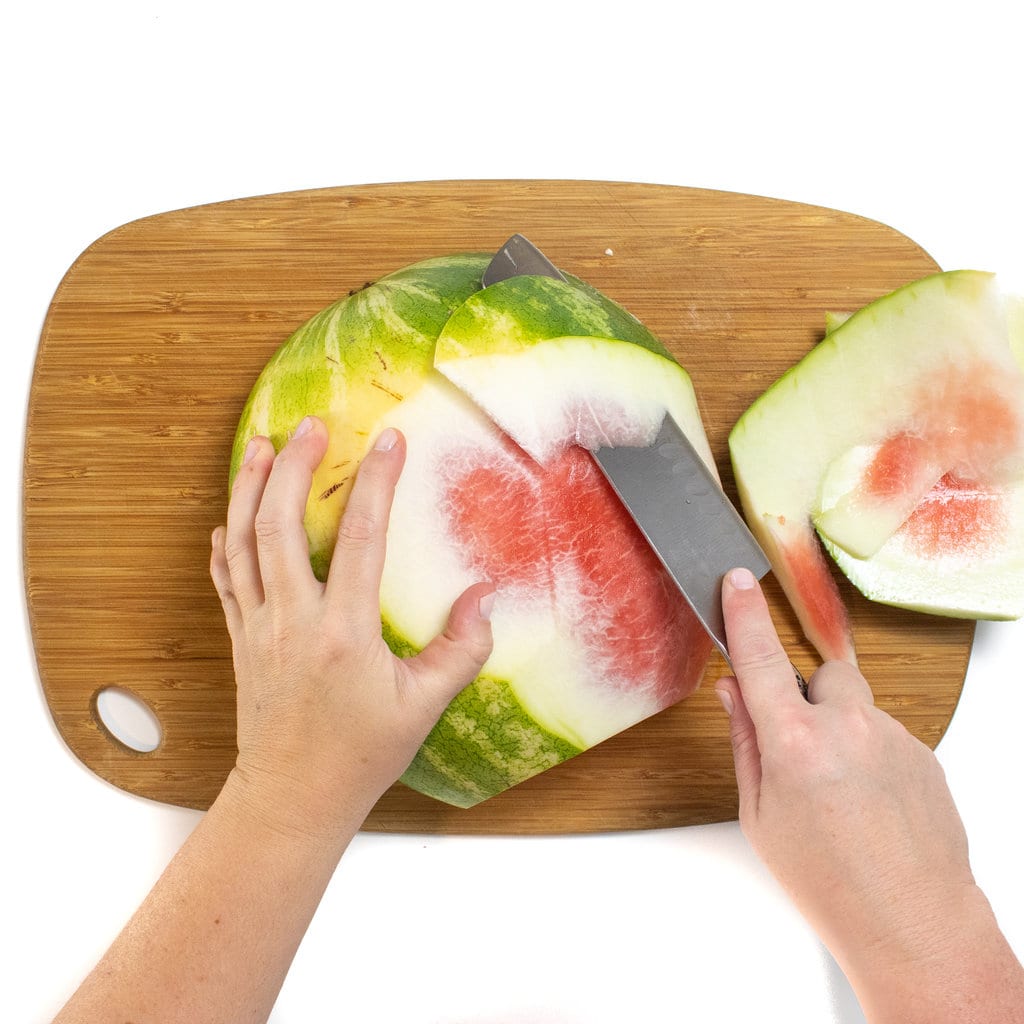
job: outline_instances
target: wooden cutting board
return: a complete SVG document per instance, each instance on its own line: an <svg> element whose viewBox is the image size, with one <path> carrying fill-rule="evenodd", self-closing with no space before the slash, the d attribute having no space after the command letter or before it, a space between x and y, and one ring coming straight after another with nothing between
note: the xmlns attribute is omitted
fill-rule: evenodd
<svg viewBox="0 0 1024 1024"><path fill-rule="evenodd" d="M210 530L224 518L229 450L239 413L259 370L297 326L345 293L413 261L450 252L496 250L512 232L521 231L563 268L589 281L645 321L692 373L714 453L731 497L735 498L726 445L728 430L748 404L822 337L825 310L851 310L938 267L909 239L881 223L828 209L723 192L626 183L559 181L460 181L335 188L246 199L157 215L119 227L86 249L59 286L43 328L31 393L24 468L24 560L31 625L41 680L54 721L72 751L98 775L127 791L175 804L205 809L218 792L235 758L233 680L228 639L207 570ZM725 667L717 655L698 694L581 756L469 811L450 808L396 784L372 811L366 829L402 832L517 833L588 832L704 823L735 818L737 802L727 722L711 685ZM939 741L957 704L970 653L974 625L871 605L841 579L862 661L879 703L931 747ZM106 686L124 687L147 701L163 725L163 743L150 755L133 752L111 737L97 715L95 694ZM795 663L809 676L817 660L772 581L767 584L778 627Z"/></svg>

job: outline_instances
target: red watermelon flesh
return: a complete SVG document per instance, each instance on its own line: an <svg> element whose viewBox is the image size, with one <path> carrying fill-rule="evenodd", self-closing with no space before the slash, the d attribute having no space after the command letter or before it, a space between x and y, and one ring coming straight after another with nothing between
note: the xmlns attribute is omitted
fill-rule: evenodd
<svg viewBox="0 0 1024 1024"><path fill-rule="evenodd" d="M446 495L445 510L454 543L462 549L472 569L504 590L522 588L549 592L566 636L575 636L591 650L595 666L610 685L628 689L641 680L661 708L684 698L698 682L689 667L704 663L711 647L701 626L588 453L576 446L565 448L542 468L506 437L501 439L501 460L479 461L479 452L457 453L442 470ZM679 653L686 655L687 664L679 665Z"/></svg>
<svg viewBox="0 0 1024 1024"><path fill-rule="evenodd" d="M981 556L1005 538L1010 525L1010 514L1005 489L964 479L951 472L944 475L919 504L899 531L908 546L918 557L938 559L954 554L964 557Z"/></svg>
<svg viewBox="0 0 1024 1024"><path fill-rule="evenodd" d="M799 611L801 625L806 636L824 660L840 660L858 664L848 612L821 547L806 521L779 515L763 519L759 524L759 538L775 570L776 576L792 606Z"/></svg>

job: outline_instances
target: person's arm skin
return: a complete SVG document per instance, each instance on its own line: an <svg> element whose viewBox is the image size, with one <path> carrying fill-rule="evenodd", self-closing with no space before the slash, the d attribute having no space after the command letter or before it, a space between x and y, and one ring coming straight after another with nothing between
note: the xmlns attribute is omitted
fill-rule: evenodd
<svg viewBox="0 0 1024 1024"><path fill-rule="evenodd" d="M744 834L843 968L871 1024L1010 1024L1024 1021L1024 974L969 866L967 837L935 755L891 716L874 706L870 686L853 666L837 662L826 663L810 678L808 702L800 695L759 586L748 571L732 572L723 583L723 604L734 676L721 679L716 687L729 714L739 795L739 818Z"/></svg>
<svg viewBox="0 0 1024 1024"><path fill-rule="evenodd" d="M472 586L454 603L446 630L415 658L397 660L382 641L378 598L389 508L406 449L401 435L386 430L362 464L343 517L328 581L320 585L312 574L302 519L313 472L327 449L324 423L306 419L277 458L267 438L254 439L232 490L226 526L214 532L211 573L222 602L233 647L238 693L238 760L219 796L114 944L57 1017L59 1023L117 1021L201 1024L266 1021L305 930L345 848L382 792L402 773L446 705L479 671L492 646L488 616L494 588L487 582Z"/></svg>

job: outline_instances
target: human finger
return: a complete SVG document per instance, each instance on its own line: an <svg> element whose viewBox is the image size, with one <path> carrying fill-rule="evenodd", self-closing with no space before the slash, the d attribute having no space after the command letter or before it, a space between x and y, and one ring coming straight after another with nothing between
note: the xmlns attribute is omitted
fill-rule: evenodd
<svg viewBox="0 0 1024 1024"><path fill-rule="evenodd" d="M275 459L255 519L255 527L262 584L267 598L289 602L295 598L297 589L308 585L314 579L309 558L309 542L304 523L305 512L313 475L326 450L327 434L325 424L315 417L309 416L302 420Z"/></svg>
<svg viewBox="0 0 1024 1024"><path fill-rule="evenodd" d="M760 726L765 717L783 707L804 705L800 689L794 685L794 670L776 632L766 600L756 579L748 569L734 569L723 579L722 600L730 660L746 705L755 726Z"/></svg>
<svg viewBox="0 0 1024 1024"><path fill-rule="evenodd" d="M385 557L387 528L396 485L405 459L405 438L396 430L388 427L380 434L373 447L362 460L341 518L327 581L327 593L330 601L338 607L339 613L357 632L380 629L379 592Z"/></svg>
<svg viewBox="0 0 1024 1024"><path fill-rule="evenodd" d="M716 683L716 691L730 719L730 739L733 751L741 820L745 820L749 813L756 813L759 799L762 773L760 752L755 727L745 703L736 677L725 676Z"/></svg>
<svg viewBox="0 0 1024 1024"><path fill-rule="evenodd" d="M264 597L254 524L273 462L274 448L268 438L256 436L249 441L240 467L235 477L228 506L224 542L225 562L230 578L231 589L242 612L263 602Z"/></svg>
<svg viewBox="0 0 1024 1024"><path fill-rule="evenodd" d="M874 704L874 698L871 688L864 676L853 666L843 661L829 661L820 666L810 679L808 685L808 699L811 704L847 702Z"/></svg>
<svg viewBox="0 0 1024 1024"><path fill-rule="evenodd" d="M234 636L241 623L241 613L228 565L225 547L226 527L218 526L211 535L210 575L223 609L229 633Z"/></svg>
<svg viewBox="0 0 1024 1024"><path fill-rule="evenodd" d="M415 677L420 694L433 720L437 718L452 699L478 675L493 647L490 613L494 603L495 591L492 583L482 582L470 587L453 603L445 629L418 654L406 660L406 665Z"/></svg>

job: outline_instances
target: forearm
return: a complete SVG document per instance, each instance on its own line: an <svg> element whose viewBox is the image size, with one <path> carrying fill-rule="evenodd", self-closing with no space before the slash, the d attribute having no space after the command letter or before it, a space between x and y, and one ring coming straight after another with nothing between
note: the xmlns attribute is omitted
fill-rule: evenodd
<svg viewBox="0 0 1024 1024"><path fill-rule="evenodd" d="M901 938L894 934L886 944L847 953L840 949L836 955L849 978L870 1024L1024 1024L1024 970L1007 942L984 895L976 887L966 892L956 906L947 906L941 918L923 914L918 927Z"/></svg>
<svg viewBox="0 0 1024 1024"><path fill-rule="evenodd" d="M129 1020L137 1024L183 1022L190 1024L263 1021L268 1017L299 944L346 845L363 820L363 808L357 808L329 834L314 835L281 826L256 810L244 786L233 774L221 795L170 864L133 918L58 1017L58 1023Z"/></svg>

